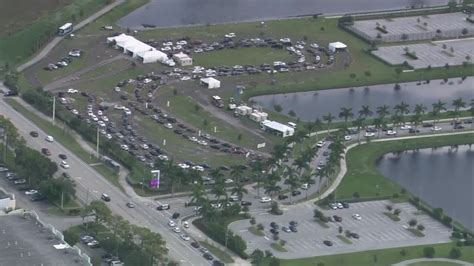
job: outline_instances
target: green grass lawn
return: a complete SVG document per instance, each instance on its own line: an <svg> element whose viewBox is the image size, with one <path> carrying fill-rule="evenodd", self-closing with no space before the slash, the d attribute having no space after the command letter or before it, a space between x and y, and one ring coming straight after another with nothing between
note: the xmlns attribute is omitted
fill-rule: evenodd
<svg viewBox="0 0 474 266"><path fill-rule="evenodd" d="M418 262L409 264L409 266L457 266L461 265L461 264L449 262L441 261L443 262L437 261L428 261L426 262Z"/></svg>
<svg viewBox="0 0 474 266"><path fill-rule="evenodd" d="M275 250L279 252L287 252L287 250L280 244L276 242L272 242L270 246Z"/></svg>
<svg viewBox="0 0 474 266"><path fill-rule="evenodd" d="M35 5L28 4L22 5L21 14L17 12L10 12L6 18L11 21L8 16L12 16L12 20L16 17L22 17L22 13L27 12L31 9L35 11L35 16L39 17L33 21L35 22L28 25L23 25L22 29L17 30L10 35L0 37L0 65L2 66L8 61L11 67L21 62L38 50L45 43L56 35L57 28L67 22L77 22L93 12L105 4L107 0L75 0L73 1L65 1L62 5L59 1L54 5L61 8L53 9L46 12L38 14L41 9ZM63 4L73 2L67 5Z"/></svg>
<svg viewBox="0 0 474 266"><path fill-rule="evenodd" d="M423 237L426 235L423 232L415 228L408 228L407 230L411 232L414 235L418 237Z"/></svg>
<svg viewBox="0 0 474 266"><path fill-rule="evenodd" d="M401 187L382 175L375 167L375 160L386 153L397 151L401 151L409 149L436 147L450 145L456 145L474 143L474 136L471 132L470 134L438 137L430 137L417 139L371 143L360 145L350 150L346 156L348 170L337 190L337 196L344 199L353 198L353 193L358 192L362 198L364 197L391 196L395 193L400 193Z"/></svg>
<svg viewBox="0 0 474 266"><path fill-rule="evenodd" d="M348 244L352 244L352 241L348 238L342 235L337 235L337 238L344 242L344 243Z"/></svg>
<svg viewBox="0 0 474 266"><path fill-rule="evenodd" d="M102 163L99 161L93 156L82 148L78 142L74 138L70 133L69 130L58 121L56 125L52 125L52 123L40 117L24 107L13 99L6 99L6 101L9 105L28 119L44 131L53 136L56 141L60 143L64 146L70 151L80 158L85 162L89 164L98 163ZM97 165L92 167L113 184L122 189L118 181L118 177L116 173L112 170L104 165Z"/></svg>
<svg viewBox="0 0 474 266"><path fill-rule="evenodd" d="M361 266L374 265L374 256L377 256L377 266L388 266L401 261L424 257L423 256L423 248L428 246L423 246L404 247L406 254L405 256L400 255L401 248L397 248L377 250L352 253L307 258L290 260L280 260L280 265L285 266L313 266L318 264L316 263L324 263L325 266ZM452 243L447 243L445 244L438 244L432 245L435 249L435 257L448 257L450 249L456 246ZM462 256L458 259L469 262L474 262L474 246L468 247L461 247ZM268 265L268 260L267 262L262 265Z"/></svg>
<svg viewBox="0 0 474 266"><path fill-rule="evenodd" d="M228 66L239 65L245 65L250 64L255 65L259 65L263 63L272 63L275 61L281 61L286 62L295 61L297 57L290 55L286 50L280 49L249 47L250 48L228 49L220 50L193 55L194 65L197 65L205 67L216 67L224 64Z"/></svg>
<svg viewBox="0 0 474 266"><path fill-rule="evenodd" d="M264 236L265 234L260 230L258 230L256 226L250 226L248 229L250 233L251 233L257 236Z"/></svg>
<svg viewBox="0 0 474 266"><path fill-rule="evenodd" d="M43 84L47 84L55 80L56 79L70 75L76 72L85 66L86 61L84 56L78 58L74 58L72 62L68 64L68 66L51 71L40 69L36 72L36 76L41 83ZM57 58L58 62L62 57L61 56L61 58ZM72 41L70 40L64 40L67 41ZM57 63L55 62L50 62L53 63Z"/></svg>
<svg viewBox="0 0 474 266"><path fill-rule="evenodd" d="M233 263L234 261L231 256L227 253L209 243L204 241L200 241L200 244L204 247L206 248L222 262L227 263Z"/></svg>

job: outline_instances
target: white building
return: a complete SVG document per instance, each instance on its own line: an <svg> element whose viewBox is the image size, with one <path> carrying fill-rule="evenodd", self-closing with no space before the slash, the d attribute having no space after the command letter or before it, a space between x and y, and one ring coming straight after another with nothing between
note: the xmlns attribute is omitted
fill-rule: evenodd
<svg viewBox="0 0 474 266"><path fill-rule="evenodd" d="M291 136L294 134L294 128L278 122L269 120L264 120L266 121L261 122L262 129L266 131L271 132L283 137L283 138Z"/></svg>
<svg viewBox="0 0 474 266"><path fill-rule="evenodd" d="M239 115L244 116L248 115L252 112L252 108L245 105L241 105L237 107L234 110L235 113Z"/></svg>
<svg viewBox="0 0 474 266"><path fill-rule="evenodd" d="M116 48L120 49L125 53L133 57L133 58L137 58L144 63L165 62L168 58L166 54L145 43L142 42L131 36L125 34L121 34L113 37L107 37L107 43L114 45Z"/></svg>
<svg viewBox="0 0 474 266"><path fill-rule="evenodd" d="M261 122L267 120L268 116L268 114L264 112L255 111L249 115L249 118L254 121L257 122Z"/></svg>
<svg viewBox="0 0 474 266"><path fill-rule="evenodd" d="M12 194L8 193L1 188L0 189L0 212L3 212L7 210L8 209L12 210L15 209L16 205L16 202L14 194Z"/></svg>
<svg viewBox="0 0 474 266"><path fill-rule="evenodd" d="M203 85L207 87L209 89L220 88L220 81L216 79L211 77L206 77L208 78L201 78L200 81L201 85Z"/></svg>
<svg viewBox="0 0 474 266"><path fill-rule="evenodd" d="M329 43L328 47L330 51L332 51L334 53L338 51L345 51L347 49L347 45L346 45L343 43L338 41L338 42Z"/></svg>
<svg viewBox="0 0 474 266"><path fill-rule="evenodd" d="M173 59L179 64L182 66L189 66L193 64L193 59L188 55L181 52L182 53L175 54L173 55Z"/></svg>

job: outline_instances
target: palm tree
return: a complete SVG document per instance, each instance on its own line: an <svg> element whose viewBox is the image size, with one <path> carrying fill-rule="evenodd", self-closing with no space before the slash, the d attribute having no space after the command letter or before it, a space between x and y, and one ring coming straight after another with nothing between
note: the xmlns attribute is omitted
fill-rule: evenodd
<svg viewBox="0 0 474 266"><path fill-rule="evenodd" d="M322 178L326 176L327 174L327 165L323 165L318 167L315 173L315 176L317 176L319 180L318 189L318 194L320 194L322 185Z"/></svg>
<svg viewBox="0 0 474 266"><path fill-rule="evenodd" d="M469 112L471 116L471 120L474 120L474 99L471 99L470 107ZM471 123L471 129L474 125L474 123Z"/></svg>
<svg viewBox="0 0 474 266"><path fill-rule="evenodd" d="M311 131L316 133L315 137L316 135L316 141L318 141L318 132L321 128L322 130L322 125L323 125L321 120L318 117L312 124L312 128L313 130Z"/></svg>
<svg viewBox="0 0 474 266"><path fill-rule="evenodd" d="M283 144L276 144L273 148L273 150L271 154L271 160L273 161L272 166L274 166L279 165L281 160L285 157L289 149L287 145Z"/></svg>
<svg viewBox="0 0 474 266"><path fill-rule="evenodd" d="M445 108L446 103L441 101L442 100L438 100L438 102L432 104L432 110L431 114L433 117L433 125L436 125L437 120L438 122L438 117L441 112L446 110L446 106Z"/></svg>
<svg viewBox="0 0 474 266"><path fill-rule="evenodd" d="M383 119L388 115L390 114L389 110L389 106L387 105L383 105L378 107L377 108L376 112L379 118Z"/></svg>
<svg viewBox="0 0 474 266"><path fill-rule="evenodd" d="M367 118L371 116L372 116L373 112L371 111L369 106L367 105L362 105L361 110L359 110L359 117L362 117Z"/></svg>
<svg viewBox="0 0 474 266"><path fill-rule="evenodd" d="M280 192L281 188L275 181L270 179L270 180L267 179L264 186L265 192L267 194L272 198L274 195Z"/></svg>
<svg viewBox="0 0 474 266"><path fill-rule="evenodd" d="M261 183L263 180L263 166L261 162L257 160L258 161L252 162L251 166L251 170L253 179L253 181L257 183L257 195L260 196L260 189Z"/></svg>
<svg viewBox="0 0 474 266"><path fill-rule="evenodd" d="M243 172L243 167L240 165L234 165L229 168L231 168L230 175L233 179L235 183L240 183L240 181L244 171Z"/></svg>
<svg viewBox="0 0 474 266"><path fill-rule="evenodd" d="M201 183L200 185L199 183L194 185L193 186L192 193L190 203L196 203L197 206L201 206L205 199L205 193L204 188Z"/></svg>
<svg viewBox="0 0 474 266"><path fill-rule="evenodd" d="M243 184L239 182L240 183L236 183L234 187L232 189L231 193L232 195L236 194L241 200L243 197L243 195L248 193L248 191L244 186Z"/></svg>
<svg viewBox="0 0 474 266"><path fill-rule="evenodd" d="M306 169L303 174L302 174L300 178L302 183L307 184L305 199L309 198L308 197L308 192L311 186L312 180L313 182L312 175L309 169Z"/></svg>
<svg viewBox="0 0 474 266"><path fill-rule="evenodd" d="M460 114L460 109L466 107L466 103L464 102L462 98L458 98L458 99L453 100L452 105L454 106L453 115L454 115L453 120L453 129L455 126L455 121L459 118Z"/></svg>
<svg viewBox="0 0 474 266"><path fill-rule="evenodd" d="M427 109L427 107L422 104L416 104L414 110L414 115L412 118L412 122L415 126L415 131L414 129L415 134L416 134L419 124L421 124L422 120L422 117L425 113Z"/></svg>
<svg viewBox="0 0 474 266"><path fill-rule="evenodd" d="M343 108L340 109L339 118L343 118L344 120L345 125L350 117L351 119L354 115L352 111L352 108L341 107Z"/></svg>
<svg viewBox="0 0 474 266"><path fill-rule="evenodd" d="M400 116L401 123L403 123L404 115L409 113L409 105L403 102L403 101L399 104L394 106L395 114L399 116Z"/></svg>
<svg viewBox="0 0 474 266"><path fill-rule="evenodd" d="M380 133L381 129L383 126L383 119L379 117L375 117L373 121L374 125L377 130L377 135L378 133L377 138L381 137L380 136Z"/></svg>
<svg viewBox="0 0 474 266"><path fill-rule="evenodd" d="M399 126L402 122L403 124L403 120L402 116L396 113L393 116L392 114L391 121L393 125L396 129L397 131Z"/></svg>
<svg viewBox="0 0 474 266"><path fill-rule="evenodd" d="M360 145L360 130L363 126L364 125L364 121L365 119L361 117L358 118L353 121L353 127L354 125L357 129L358 138L358 142Z"/></svg>
<svg viewBox="0 0 474 266"><path fill-rule="evenodd" d="M327 114L323 116L323 120L327 122L327 132L329 136L330 125L332 121L333 121L335 117L330 113L327 113Z"/></svg>

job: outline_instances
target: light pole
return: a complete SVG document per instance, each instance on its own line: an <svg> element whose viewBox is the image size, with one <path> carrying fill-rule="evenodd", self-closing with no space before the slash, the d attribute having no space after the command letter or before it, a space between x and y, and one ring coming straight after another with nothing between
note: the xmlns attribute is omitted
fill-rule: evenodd
<svg viewBox="0 0 474 266"><path fill-rule="evenodd" d="M99 133L99 128L101 127L97 126L97 130L96 143L96 157L99 158L99 138L100 140Z"/></svg>
<svg viewBox="0 0 474 266"><path fill-rule="evenodd" d="M52 120L53 125L55 122L55 111L56 103L55 105L56 97L54 94L53 99L53 105Z"/></svg>

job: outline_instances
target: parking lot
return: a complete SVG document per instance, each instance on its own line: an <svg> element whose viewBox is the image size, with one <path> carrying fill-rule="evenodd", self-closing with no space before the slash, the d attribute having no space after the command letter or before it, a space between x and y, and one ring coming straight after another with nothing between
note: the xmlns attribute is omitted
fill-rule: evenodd
<svg viewBox="0 0 474 266"><path fill-rule="evenodd" d="M257 223L262 223L265 227L263 237L254 235L247 230L250 225L249 220L236 221L230 225L230 229L242 236L247 243L249 253L258 248L262 250L271 250L277 257L286 259L354 252L368 250L427 244L449 242L450 230L427 215L414 214L417 208L407 203L393 204L388 201L374 201L370 202L353 203L346 209L323 211L326 216L338 215L343 218L342 222L328 222L329 228L325 228L313 220L314 203L307 203L288 208L281 217L263 213L255 216ZM292 219L298 222L297 232L286 233L280 230L279 237L287 242L284 248L289 252L279 252L271 248L272 238L270 223L274 221L280 226L287 226ZM405 228L410 219L414 219L425 226L424 237L416 236ZM358 239L350 238L351 244L347 244L338 238L339 225L345 230L357 233L361 237ZM395 222L384 214L389 203L392 207L401 209L400 222ZM357 220L351 217L356 213L360 214L362 220ZM332 242L333 246L326 246L322 241L327 240Z"/></svg>
<svg viewBox="0 0 474 266"><path fill-rule="evenodd" d="M449 63L450 66L461 65L467 60L466 57L472 55L472 38L466 39L444 41L440 41L424 44L401 45L380 47L379 49L372 52L373 54L389 64L394 65L402 64L406 61L411 66L416 69L427 68L428 66L435 67L442 67ZM407 48L409 52L416 54L417 59L408 58L405 54Z"/></svg>
<svg viewBox="0 0 474 266"><path fill-rule="evenodd" d="M451 38L456 38L464 36L471 36L474 32L474 25L466 20L467 15L460 12L456 13L439 14L426 16L418 16L389 19L362 20L354 22L354 25L350 27L354 32L369 40L381 40L385 42L393 42L407 40L428 40L434 37Z"/></svg>

